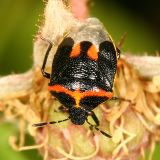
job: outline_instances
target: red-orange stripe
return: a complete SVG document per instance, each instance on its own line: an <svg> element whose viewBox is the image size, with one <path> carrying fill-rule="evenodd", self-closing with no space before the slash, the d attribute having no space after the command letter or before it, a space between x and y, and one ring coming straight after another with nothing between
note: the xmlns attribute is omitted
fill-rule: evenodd
<svg viewBox="0 0 160 160"><path fill-rule="evenodd" d="M76 103L76 107L79 107L79 103L82 98L91 96L106 97L110 99L113 97L113 92L107 92L101 89L98 89L94 91L89 91L81 92L80 89L74 90L76 91L71 91L60 85L52 85L54 86L50 86L48 87L49 91L61 92L65 93L69 95L73 98L75 99Z"/></svg>

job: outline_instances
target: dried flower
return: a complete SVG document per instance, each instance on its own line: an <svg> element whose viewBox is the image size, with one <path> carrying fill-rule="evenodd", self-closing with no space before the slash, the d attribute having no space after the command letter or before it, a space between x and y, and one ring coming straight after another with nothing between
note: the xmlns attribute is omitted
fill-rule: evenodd
<svg viewBox="0 0 160 160"><path fill-rule="evenodd" d="M67 117L66 113L57 112L58 108L61 104L53 97L52 97L47 89L48 83L49 82L42 77L40 70L47 45L40 37L41 36L54 42L52 53L47 64L47 69L50 70L51 62L58 45L63 38L65 34L71 31L74 27L80 23L69 11L68 3L64 3L60 0L49 0L46 6L44 22L34 43L34 67L29 71L23 74L17 75L12 75L0 78L0 86L2 86L0 92L0 111L4 113L4 118L19 124L19 138L12 136L10 138L10 143L14 149L19 150L34 149L38 149L44 158L46 160L64 160L68 159L81 160L87 159L92 160L101 160L105 159L112 160L130 160L137 159L140 155L145 159L145 149L150 146L150 157L151 159L154 149L155 143L160 140L160 69L159 71L160 61L159 57L153 57L150 62L146 61L151 57L143 58L145 57L122 56L116 76L114 88L114 94L126 100L107 101L94 110L100 121L100 128L113 136L110 140L98 132L94 131L94 136L87 124L80 126L75 125L68 121L59 124L49 125L43 128L36 128L32 127L32 124L43 121L56 120L60 120ZM26 130L35 140L36 145L30 146L25 146L25 134ZM149 65L154 62L152 66ZM140 65L144 62L143 66ZM156 68L156 72L155 72L154 67ZM140 68L135 68L135 66Z"/></svg>

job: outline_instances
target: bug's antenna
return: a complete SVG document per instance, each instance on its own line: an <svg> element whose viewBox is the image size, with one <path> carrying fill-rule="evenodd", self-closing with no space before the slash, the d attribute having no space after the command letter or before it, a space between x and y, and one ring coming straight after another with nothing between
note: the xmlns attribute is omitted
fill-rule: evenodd
<svg viewBox="0 0 160 160"><path fill-rule="evenodd" d="M91 128L95 128L96 130L100 132L105 136L109 138L112 138L112 136L101 130L95 125L91 124L88 120L87 118L86 122L90 125Z"/></svg>
<svg viewBox="0 0 160 160"><path fill-rule="evenodd" d="M46 125L52 124L59 123L66 121L70 119L70 117L67 118L63 120L56 121L44 122L37 123L32 125L34 127L42 127Z"/></svg>
<svg viewBox="0 0 160 160"><path fill-rule="evenodd" d="M112 136L103 131L96 127L94 127L96 130L100 132L105 136L109 138L112 138Z"/></svg>

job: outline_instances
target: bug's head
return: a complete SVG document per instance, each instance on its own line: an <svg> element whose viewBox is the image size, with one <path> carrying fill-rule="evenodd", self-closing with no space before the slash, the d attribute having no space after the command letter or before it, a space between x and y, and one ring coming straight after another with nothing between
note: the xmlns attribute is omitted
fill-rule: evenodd
<svg viewBox="0 0 160 160"><path fill-rule="evenodd" d="M69 109L69 111L71 122L77 125L81 125L84 124L85 121L88 115L86 111L82 108L79 108L73 107Z"/></svg>

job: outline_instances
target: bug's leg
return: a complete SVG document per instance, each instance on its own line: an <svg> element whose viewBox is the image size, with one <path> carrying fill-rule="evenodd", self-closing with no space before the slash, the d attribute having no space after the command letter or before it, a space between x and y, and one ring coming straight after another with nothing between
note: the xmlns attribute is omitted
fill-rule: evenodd
<svg viewBox="0 0 160 160"><path fill-rule="evenodd" d="M31 125L34 127L41 127L51 124L60 123L66 121L70 119L70 117L67 118L62 120L57 121L43 122L38 123Z"/></svg>
<svg viewBox="0 0 160 160"><path fill-rule="evenodd" d="M58 106L58 110L54 110L54 112L68 112L69 110L69 109L62 105L59 107Z"/></svg>
<svg viewBox="0 0 160 160"><path fill-rule="evenodd" d="M117 45L118 50L120 50L122 48L122 44L123 45L125 40L128 33L126 31L121 37Z"/></svg>
<svg viewBox="0 0 160 160"><path fill-rule="evenodd" d="M48 57L49 54L53 45L52 42L42 37L40 38L45 41L49 44L49 45L47 50L45 54L44 61L43 59L43 64L41 69L42 75L48 79L50 79L50 74L46 72L45 73L45 68Z"/></svg>
<svg viewBox="0 0 160 160"><path fill-rule="evenodd" d="M64 112L68 112L69 110L69 109L62 105L58 108L60 110L58 111Z"/></svg>
<svg viewBox="0 0 160 160"><path fill-rule="evenodd" d="M97 117L93 111L91 112L91 116L94 121L96 125L94 126L98 127L99 125L99 121Z"/></svg>
<svg viewBox="0 0 160 160"><path fill-rule="evenodd" d="M120 51L122 47L122 45L123 45L127 35L127 32L125 32L121 37L117 45L116 44L117 57L119 60L121 52Z"/></svg>
<svg viewBox="0 0 160 160"><path fill-rule="evenodd" d="M96 129L99 125L99 121L97 117L93 111L91 111L90 114L95 123L95 125L90 125L89 127L92 132L93 130L93 126L95 128L96 126ZM94 136L94 131L93 134ZM87 123L88 123L88 122L87 121Z"/></svg>
<svg viewBox="0 0 160 160"><path fill-rule="evenodd" d="M98 128L99 124L99 121L97 117L93 111L91 111L90 110L89 115L91 115L93 119L94 120L96 125L91 124L88 120L87 118L86 121L90 126L91 131L94 127L97 131L101 132L104 136L105 136L109 138L112 138L111 135L110 135L103 131Z"/></svg>
<svg viewBox="0 0 160 160"><path fill-rule="evenodd" d="M133 102L131 100L119 97L113 97L109 100L114 100L125 101L131 103Z"/></svg>

